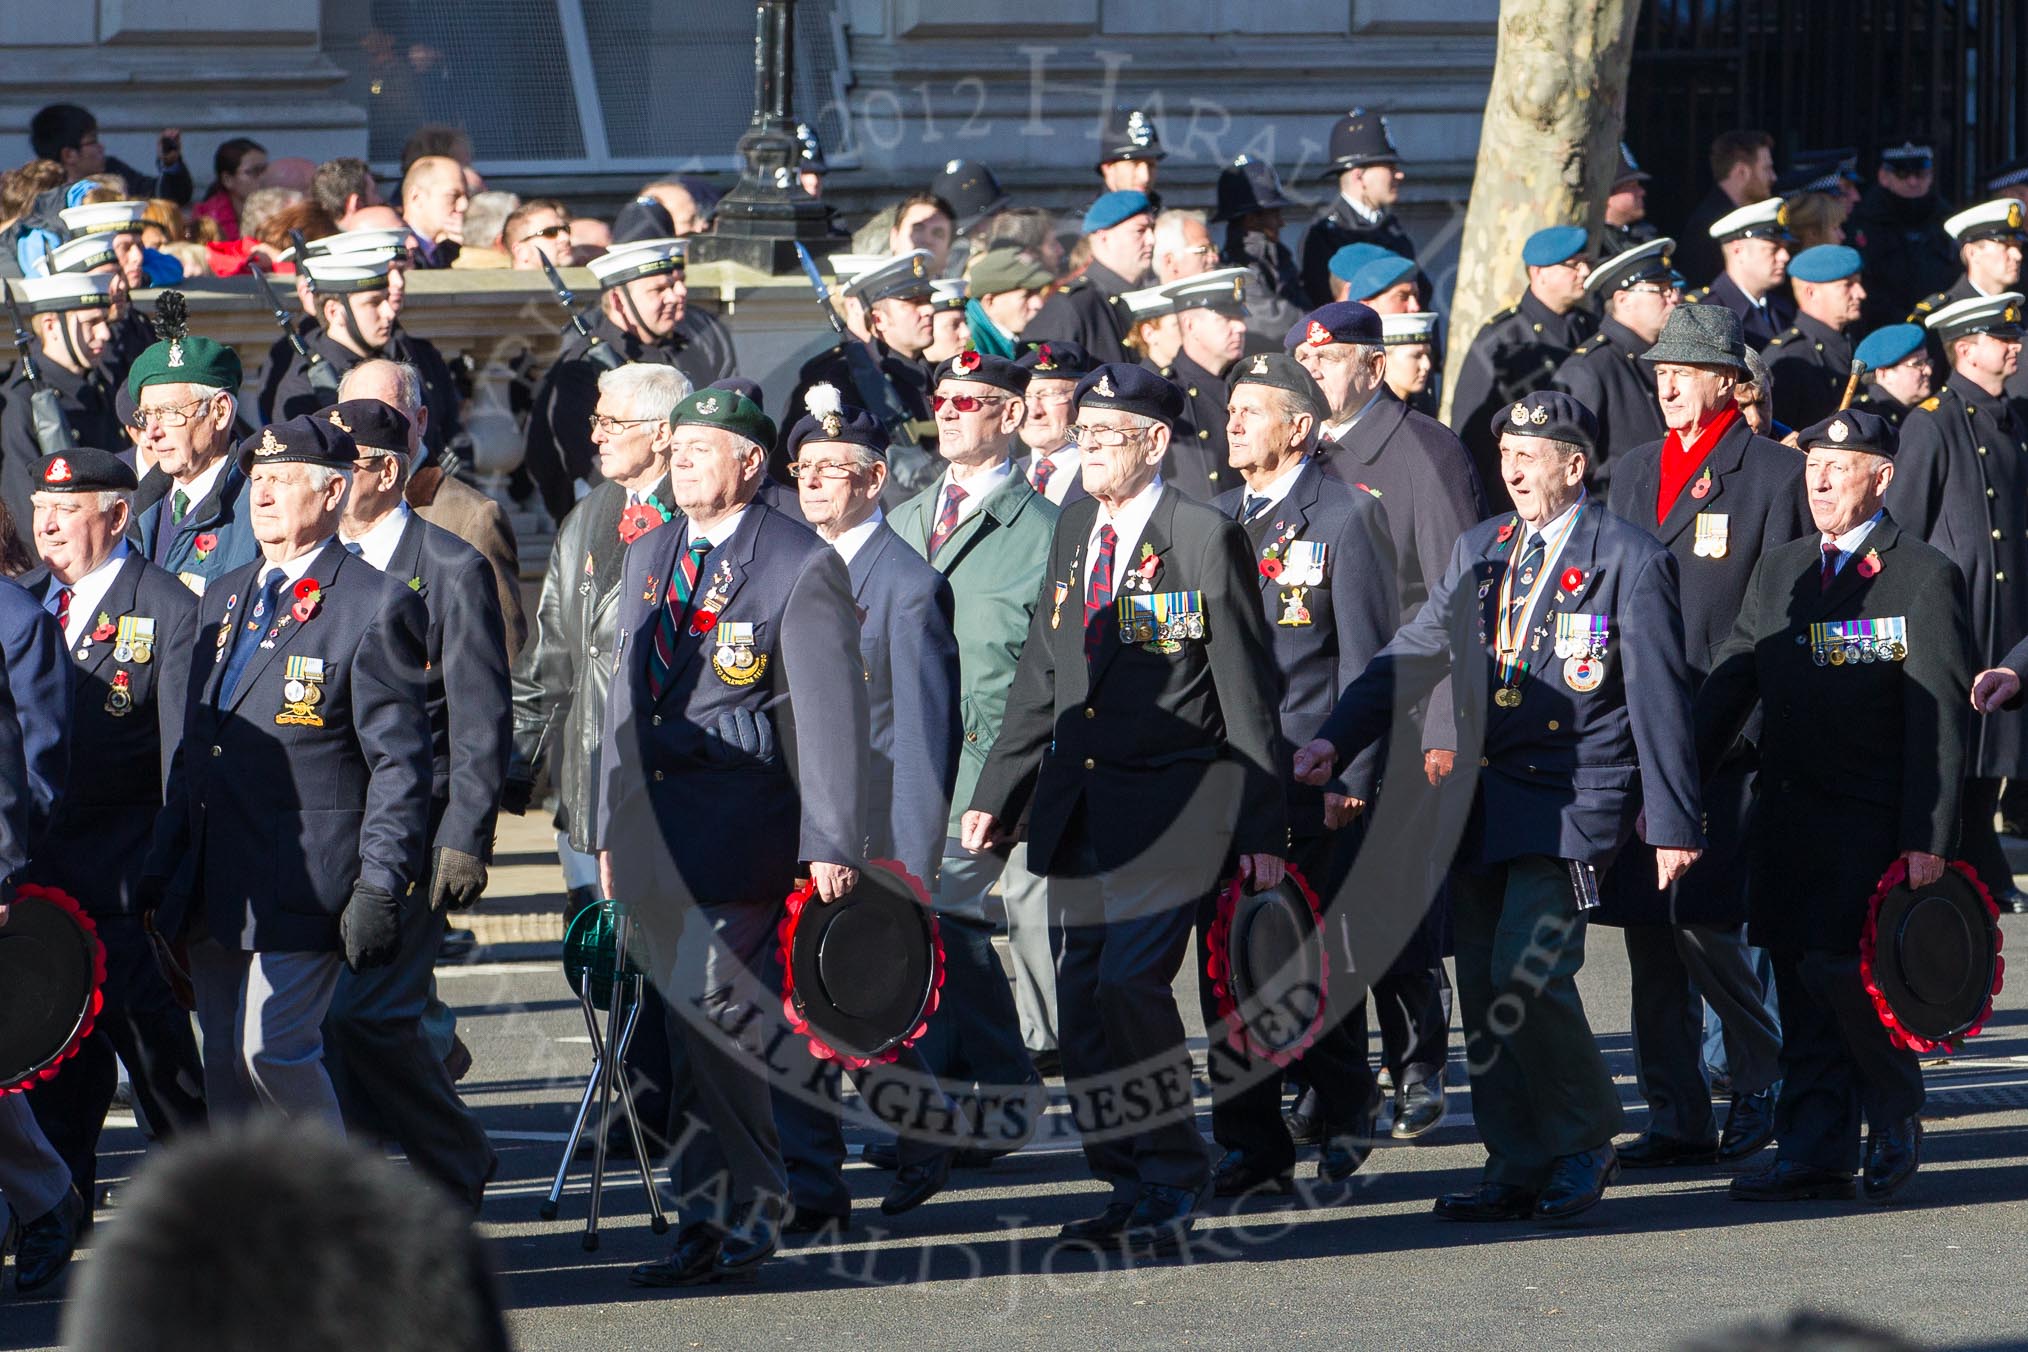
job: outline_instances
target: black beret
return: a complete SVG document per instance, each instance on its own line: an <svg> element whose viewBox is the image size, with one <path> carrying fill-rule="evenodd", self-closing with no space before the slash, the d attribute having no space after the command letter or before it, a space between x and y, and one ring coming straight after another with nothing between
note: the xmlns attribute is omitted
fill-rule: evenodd
<svg viewBox="0 0 2028 1352"><path fill-rule="evenodd" d="M741 395L759 407L765 405L761 384L746 377L730 376L710 382L707 388L730 391Z"/></svg>
<svg viewBox="0 0 2028 1352"><path fill-rule="evenodd" d="M249 472L257 464L304 463L337 470L350 470L358 457L357 445L350 435L331 423L323 414L305 414L273 424L240 442L238 458L242 471Z"/></svg>
<svg viewBox="0 0 2028 1352"><path fill-rule="evenodd" d="M808 442L846 443L864 448L880 459L886 459L889 437L879 421L866 411L840 403L835 403L836 389L830 389L832 400L827 402L817 393L830 387L819 385L811 391L819 397L805 401L816 407L793 424L787 438L786 449L789 460L797 460L801 447Z"/></svg>
<svg viewBox="0 0 2028 1352"><path fill-rule="evenodd" d="M1598 432L1597 420L1590 408L1571 396L1551 389L1529 394L1512 404L1503 407L1491 417L1490 426L1496 440L1503 432L1579 444L1589 453L1595 448Z"/></svg>
<svg viewBox="0 0 2028 1352"><path fill-rule="evenodd" d="M1228 387L1235 391L1242 384L1261 385L1290 392L1308 401L1314 414L1321 418L1328 410L1328 402L1319 385L1306 369L1291 356L1284 354L1264 353L1243 359L1236 365Z"/></svg>
<svg viewBox="0 0 2028 1352"><path fill-rule="evenodd" d="M1299 346L1319 347L1342 343L1377 347L1384 344L1384 331L1381 318L1377 311L1359 301L1349 300L1327 304L1311 311L1285 334L1284 349L1292 353Z"/></svg>
<svg viewBox="0 0 2028 1352"><path fill-rule="evenodd" d="M407 455L409 448L410 421L401 411L379 399L361 398L342 401L313 416L351 437L358 447Z"/></svg>
<svg viewBox="0 0 2028 1352"><path fill-rule="evenodd" d="M1861 410L1851 409L1836 413L1802 430L1798 435L1798 447L1805 452L1817 447L1864 452L1890 459L1895 457L1898 447L1898 433L1893 423L1878 415Z"/></svg>
<svg viewBox="0 0 2028 1352"><path fill-rule="evenodd" d="M1053 340L1027 344L1018 359L1018 364L1029 371L1031 379L1050 379L1077 380L1094 369L1096 364L1080 343L1066 339Z"/></svg>
<svg viewBox="0 0 2028 1352"><path fill-rule="evenodd" d="M112 452L90 447L75 447L42 458L36 465L33 492L74 492L133 491L139 486L135 472Z"/></svg>
<svg viewBox="0 0 2028 1352"><path fill-rule="evenodd" d="M1025 394L1031 372L1014 360L972 350L959 352L938 365L934 373L933 386L947 379L979 382L1003 389L1018 396Z"/></svg>
<svg viewBox="0 0 2028 1352"><path fill-rule="evenodd" d="M1117 363L1102 365L1079 381L1073 396L1074 406L1081 412L1085 407L1123 411L1152 418L1173 429L1183 415L1185 399L1182 390L1170 381L1142 366Z"/></svg>

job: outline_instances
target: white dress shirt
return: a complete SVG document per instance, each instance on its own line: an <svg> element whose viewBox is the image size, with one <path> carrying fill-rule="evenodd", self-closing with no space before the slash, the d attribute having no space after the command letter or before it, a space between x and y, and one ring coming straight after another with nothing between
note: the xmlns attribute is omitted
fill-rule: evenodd
<svg viewBox="0 0 2028 1352"><path fill-rule="evenodd" d="M83 634L96 626L96 617L105 595L130 552L128 544L121 539L103 562L68 587L70 594L68 620L64 627L66 646L75 647ZM58 593L67 586L52 576L52 585L44 602L44 607L52 616L58 612Z"/></svg>
<svg viewBox="0 0 2028 1352"><path fill-rule="evenodd" d="M163 503L163 518L165 527L174 523L173 503L176 492L187 494L187 511L194 508L208 496L226 467L229 453L201 472L187 485L179 482L173 483Z"/></svg>
<svg viewBox="0 0 2028 1352"><path fill-rule="evenodd" d="M1024 467L1024 476L1032 485L1035 462L1038 458L1046 458L1052 463L1051 476L1043 495L1055 505L1061 506L1071 487L1081 480L1081 452L1074 440L1066 442L1043 457L1041 452L1031 452Z"/></svg>
<svg viewBox="0 0 2028 1352"><path fill-rule="evenodd" d="M830 543L848 566L867 543L884 520L884 514L877 506L872 517L848 530Z"/></svg>
<svg viewBox="0 0 2028 1352"><path fill-rule="evenodd" d="M1086 543L1085 561L1086 597L1090 596L1091 561L1098 555L1100 529L1111 525L1117 536L1112 567L1112 593L1116 598L1120 593L1122 579L1135 560L1135 553L1154 509L1164 489L1162 478L1158 475L1138 494L1123 504L1115 515L1102 503Z"/></svg>
<svg viewBox="0 0 2028 1352"><path fill-rule="evenodd" d="M1266 499L1267 510L1271 510L1286 498L1310 457L1306 456L1297 460L1292 466L1261 490L1243 489L1241 501L1241 520L1250 499Z"/></svg>
<svg viewBox="0 0 2028 1352"><path fill-rule="evenodd" d="M354 539L341 539L346 545L358 544L362 557L379 571L386 572L412 513L406 502L399 502L394 510L381 518L361 536Z"/></svg>
<svg viewBox="0 0 2028 1352"><path fill-rule="evenodd" d="M1877 511L1874 515L1844 534L1834 537L1820 536L1820 554L1823 544L1834 544L1841 551L1834 565L1834 575L1841 573L1846 565L1860 549L1866 539L1881 519L1883 512Z"/></svg>

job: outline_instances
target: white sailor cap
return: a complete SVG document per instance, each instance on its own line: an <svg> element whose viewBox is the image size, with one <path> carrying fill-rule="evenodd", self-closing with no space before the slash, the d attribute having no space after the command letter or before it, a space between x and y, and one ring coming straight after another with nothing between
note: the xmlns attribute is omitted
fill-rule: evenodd
<svg viewBox="0 0 2028 1352"><path fill-rule="evenodd" d="M1788 214L1786 200L1778 196L1737 208L1721 217L1709 227L1709 236L1722 244L1736 239L1763 238L1780 241L1792 241L1793 237L1788 227Z"/></svg>
<svg viewBox="0 0 2028 1352"><path fill-rule="evenodd" d="M1245 289L1252 270L1244 267L1215 269L1170 283L1162 288L1171 298L1178 313L1194 309L1207 309L1235 317L1246 316Z"/></svg>
<svg viewBox="0 0 2028 1352"><path fill-rule="evenodd" d="M337 254L315 255L305 258L300 266L311 282L313 289L321 294L339 294L383 289L392 266L403 255L401 250L384 248Z"/></svg>
<svg viewBox="0 0 2028 1352"><path fill-rule="evenodd" d="M29 313L52 313L95 308L106 305L119 278L113 273L62 273L51 276L15 279L10 285Z"/></svg>
<svg viewBox="0 0 2028 1352"><path fill-rule="evenodd" d="M678 238L665 237L633 241L617 245L587 264L602 288L608 289L639 278L684 271L686 243Z"/></svg>
<svg viewBox="0 0 2028 1352"><path fill-rule="evenodd" d="M935 310L963 310L969 298L969 284L964 278L938 278L931 281L932 292L931 301Z"/></svg>
<svg viewBox="0 0 2028 1352"><path fill-rule="evenodd" d="M889 262L892 255L880 254L856 254L836 253L824 260L828 270L834 279L842 285Z"/></svg>
<svg viewBox="0 0 2028 1352"><path fill-rule="evenodd" d="M1585 281L1583 290L1587 295L1610 294L1643 282L1655 281L1671 286L1681 286L1684 280L1675 272L1672 258L1676 245L1674 238L1661 237L1618 253L1593 268Z"/></svg>
<svg viewBox="0 0 2028 1352"><path fill-rule="evenodd" d="M120 200L65 208L58 213L66 230L74 235L102 232L137 232L146 218L147 202L140 200Z"/></svg>
<svg viewBox="0 0 2028 1352"><path fill-rule="evenodd" d="M2018 237L2024 236L2024 208L2022 202L2011 197L1988 201L1961 211L1945 220L1945 231L1960 244L1984 239Z"/></svg>
<svg viewBox="0 0 2028 1352"><path fill-rule="evenodd" d="M890 258L878 266L858 275L844 286L845 293L869 305L883 299L902 297L927 299L934 294L930 274L931 255L925 250L918 249L906 254Z"/></svg>
<svg viewBox="0 0 2028 1352"><path fill-rule="evenodd" d="M2010 292L1992 296L1974 296L1941 307L1926 317L1924 324L1946 344L1958 338L1980 333L1990 333L2002 338L2017 339L2023 336L2024 313L2028 313L2028 303L2020 293Z"/></svg>
<svg viewBox="0 0 2028 1352"><path fill-rule="evenodd" d="M1123 293L1119 300L1128 308L1130 325L1175 314L1178 308L1175 299L1166 286L1157 286Z"/></svg>
<svg viewBox="0 0 2028 1352"><path fill-rule="evenodd" d="M1385 314L1381 316L1383 332L1383 344L1387 346L1422 344L1431 343L1438 318L1437 312L1420 312L1405 314Z"/></svg>
<svg viewBox="0 0 2028 1352"><path fill-rule="evenodd" d="M373 228L342 232L306 241L303 255L308 258L387 251L405 254L411 243L414 233L408 229L386 228ZM292 248L279 255L285 261L292 261L296 251Z"/></svg>
<svg viewBox="0 0 2028 1352"><path fill-rule="evenodd" d="M55 247L38 263L48 275L88 272L96 268L118 263L115 245L116 233L108 231L75 237Z"/></svg>

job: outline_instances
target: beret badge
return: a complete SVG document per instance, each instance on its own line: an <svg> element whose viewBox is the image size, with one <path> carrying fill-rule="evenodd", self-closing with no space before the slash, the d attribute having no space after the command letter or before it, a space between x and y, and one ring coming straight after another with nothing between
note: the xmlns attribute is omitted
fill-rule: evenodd
<svg viewBox="0 0 2028 1352"><path fill-rule="evenodd" d="M1110 381L1109 374L1102 372L1094 387L1094 391L1102 397L1109 398L1115 397L1116 392Z"/></svg>
<svg viewBox="0 0 2028 1352"><path fill-rule="evenodd" d="M275 437L272 427L263 428L262 437L256 448L256 454L263 456L277 454L286 450L284 444Z"/></svg>
<svg viewBox="0 0 2028 1352"><path fill-rule="evenodd" d="M1842 421L1834 421L1826 430L1827 434L1833 442L1844 442L1849 435L1849 429L1846 423Z"/></svg>
<svg viewBox="0 0 2028 1352"><path fill-rule="evenodd" d="M719 411L719 402L716 396L708 396L696 405L696 411L701 415L707 417L715 416Z"/></svg>

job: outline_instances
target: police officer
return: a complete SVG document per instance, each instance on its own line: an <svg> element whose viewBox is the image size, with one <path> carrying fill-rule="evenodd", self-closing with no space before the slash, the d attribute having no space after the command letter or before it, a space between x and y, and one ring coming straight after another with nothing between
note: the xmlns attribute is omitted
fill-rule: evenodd
<svg viewBox="0 0 2028 1352"><path fill-rule="evenodd" d="M1074 340L1100 364L1131 361L1124 344L1128 323L1121 296L1141 284L1152 262L1154 205L1144 192L1119 190L1103 193L1085 212L1081 227L1090 247L1091 261L1080 276L1058 288L1030 323L1025 336L1036 341Z"/></svg>
<svg viewBox="0 0 2028 1352"><path fill-rule="evenodd" d="M752 401L733 391L704 389L674 409L670 477L675 519L628 550L601 746L595 832L603 895L653 900L636 908L648 967L664 988L671 1032L691 1072L677 1081L676 1113L698 1112L700 1123L680 1153L683 1223L670 1257L635 1269L631 1280L649 1286L699 1285L748 1272L775 1252L785 1180L765 1069L761 1010L780 999L753 981L796 877L806 869L821 902L835 901L856 887L865 842L859 765L869 726L858 631L845 563L807 528L756 499L776 428Z"/></svg>
<svg viewBox="0 0 2028 1352"><path fill-rule="evenodd" d="M104 1002L93 1032L57 1077L28 1097L84 1196L95 1194L97 1143L116 1088L115 1055L128 1066L137 1100L158 1140L204 1126L203 1073L189 1019L158 968L135 901L139 871L161 803L168 759L180 737L198 605L191 593L129 546L125 538L135 474L108 451L83 447L46 457L36 467L34 537L44 562L20 580L61 629L71 699L69 771L54 819L30 862L25 880L59 887L83 904L105 948ZM29 688L17 672L16 697Z"/></svg>
<svg viewBox="0 0 2028 1352"><path fill-rule="evenodd" d="M1225 267L1244 267L1254 272L1253 297L1248 309L1257 312L1249 325L1270 343L1311 306L1292 252L1281 239L1286 209L1297 204L1286 196L1272 163L1243 153L1219 174L1214 222L1226 222L1227 232L1220 260Z"/></svg>
<svg viewBox="0 0 2028 1352"><path fill-rule="evenodd" d="M1866 273L1876 283L1866 319L1869 324L1889 323L1908 314L1919 299L1947 288L1959 262L1959 250L1945 227L1949 211L1936 189L1933 148L1927 144L1905 143L1882 150L1875 183L1867 187L1849 222L1849 233L1862 249Z"/></svg>
<svg viewBox="0 0 2028 1352"><path fill-rule="evenodd" d="M1771 1139L1780 1032L1767 1009L1768 994L1745 944L1744 817L1754 786L1753 728L1703 786L1707 854L1672 888L1657 890L1651 849L1631 842L1603 880L1600 920L1623 925L1630 970L1635 1052L1650 1116L1645 1135L1617 1151L1629 1168L1746 1159ZM1766 553L1810 529L1798 454L1751 431L1735 394L1750 368L1739 320L1722 306L1693 306L1672 310L1660 340L1642 358L1654 368L1668 432L1660 443L1631 450L1613 480L1611 508L1667 546L1678 565L1688 673L1693 687L1709 672L1712 650L1729 635L1755 564ZM1720 1136L1702 1063L1704 1001L1716 1011L1724 1030L1732 1106Z"/></svg>
<svg viewBox="0 0 2028 1352"><path fill-rule="evenodd" d="M1865 989L1858 952L1870 898L1897 859L1919 889L1940 877L1961 827L1960 783L1968 770L1966 694L1979 644L1968 625L1965 584L1950 559L1901 526L1886 502L1902 466L1894 429L1877 416L1854 410L1835 415L1800 432L1813 532L1762 555L1732 629L1697 700L1698 758L1707 771L1728 754L1757 703L1768 713L1759 740L1760 790L1753 801L1748 892L1751 934L1772 955L1784 1034L1774 1164L1731 1182L1733 1199L1766 1202L1854 1196L1853 1174L1861 1165L1860 1116L1865 1117L1864 1188L1869 1200L1887 1200L1918 1167L1923 1081L1916 1054L1893 1044Z"/></svg>
<svg viewBox="0 0 2028 1352"><path fill-rule="evenodd" d="M1795 239L1788 229L1786 201L1778 196L1729 211L1709 227L1709 234L1723 257L1723 271L1707 286L1684 294L1683 303L1719 304L1740 318L1747 345L1759 350L1794 322L1795 306L1780 289L1788 274Z"/></svg>
<svg viewBox="0 0 2028 1352"><path fill-rule="evenodd" d="M1645 185L1653 177L1641 169L1627 143L1622 140L1619 144L1620 165L1605 205L1602 232L1606 253L1614 254L1658 238L1661 231L1647 218Z"/></svg>
<svg viewBox="0 0 2028 1352"><path fill-rule="evenodd" d="M1981 668L1995 666L2018 634L2028 630L2028 437L2028 410L2005 393L2006 380L2017 371L2022 344L2023 298L2016 293L1957 301L1930 314L1926 326L1944 343L1954 369L1942 389L1906 417L1885 498L1889 509L1911 537L1927 540L1951 558L1965 578L1970 608L1972 659ZM1971 730L1971 752L1966 762L1960 848L2002 908L2024 906L1994 832L1994 811L2002 779L2028 776L2028 715L2008 710L1987 717Z"/></svg>
<svg viewBox="0 0 2028 1352"><path fill-rule="evenodd" d="M1933 390L1933 369L1924 329L1918 324L1893 324L1873 331L1860 341L1853 354L1865 373L1863 385L1851 406L1876 414L1898 429L1909 411L1929 397Z"/></svg>
<svg viewBox="0 0 2028 1352"><path fill-rule="evenodd" d="M1326 476L1311 454L1324 394L1296 360L1278 353L1244 358L1232 378L1228 430L1232 460L1244 483L1216 499L1213 507L1241 522L1256 557L1278 559L1282 566L1273 578L1263 569L1257 585L1281 684L1279 728L1292 747L1323 721L1340 692L1392 636L1399 619L1393 549L1381 500ZM1226 1152L1213 1171L1217 1194L1239 1196L1265 1184L1286 1182L1294 1161L1294 1144L1280 1112L1282 1075L1227 1050L1213 1033L1213 1135ZM1320 1176L1338 1182L1358 1169L1370 1147L1378 1096L1367 1054L1364 999L1324 1031L1302 1057L1303 1072L1322 1104ZM1291 860L1318 894L1334 903L1359 843L1378 782L1379 752L1364 753L1324 789L1285 782L1290 813ZM1216 1016L1207 979L1200 982L1209 1028Z"/></svg>
<svg viewBox="0 0 2028 1352"><path fill-rule="evenodd" d="M1597 328L1597 318L1581 304L1591 269L1586 232L1578 226L1553 226L1533 233L1524 244L1522 254L1529 284L1517 304L1495 314L1473 339L1453 397L1451 425L1470 452L1482 482L1489 487L1498 481L1497 439L1490 430L1491 414L1551 379L1560 363Z"/></svg>
<svg viewBox="0 0 2028 1352"><path fill-rule="evenodd" d="M1435 1215L1455 1221L1569 1220L1596 1204L1619 1170L1611 1142L1621 1123L1620 1103L1575 988L1597 873L1635 833L1637 813L1645 813L1643 838L1656 847L1658 884L1667 887L1695 861L1703 845L1674 560L1659 543L1587 495L1585 462L1598 431L1589 411L1565 394L1533 393L1501 415L1503 476L1516 508L1469 530L1425 605L1343 694L1318 735L1295 755L1295 777L1314 786L1386 734L1398 708L1457 667L1458 717L1474 725L1483 748L1475 807L1451 872L1457 963L1475 1115L1489 1158L1479 1186L1438 1199Z"/></svg>
<svg viewBox="0 0 2028 1352"><path fill-rule="evenodd" d="M220 577L203 598L183 731L140 885L143 910L159 909L155 927L173 942L186 936L204 1053L205 1097L213 1115L238 1116L260 1106L339 1125L339 1106L323 1061L322 1023L343 967L362 970L395 960L406 909L420 905L430 797L430 728L424 700L425 606L416 593L343 550L335 535L357 448L348 434L307 415L268 427L241 446L261 558Z"/></svg>
<svg viewBox="0 0 2028 1352"><path fill-rule="evenodd" d="M1257 289L1257 276L1244 268L1224 268L1170 284L1162 289L1176 307L1182 341L1169 378L1183 390L1187 405L1164 469L1164 479L1186 495L1206 502L1228 490L1235 478L1226 454L1226 378L1245 350L1252 293Z"/></svg>
<svg viewBox="0 0 2028 1352"><path fill-rule="evenodd" d="M1131 191L1144 193L1159 209L1159 199L1154 186L1160 162L1167 157L1155 124L1141 108L1115 107L1108 110L1100 135L1100 148L1096 170L1105 191Z"/></svg>
<svg viewBox="0 0 2028 1352"><path fill-rule="evenodd" d="M116 290L124 292L124 284L111 271L72 273L10 281L32 326L32 356L40 390L53 394L55 410L68 430L68 439L45 446L37 430L38 414L28 378L29 360L19 360L0 390L0 495L12 517L15 536L26 547L30 540L35 467L42 456L70 444L116 446L121 440L113 395L97 365L109 340L110 309Z"/></svg>
<svg viewBox="0 0 2028 1352"><path fill-rule="evenodd" d="M1853 375L1854 345L1866 290L1860 276L1861 254L1846 245L1817 245L1798 254L1788 270L1798 307L1795 321L1762 349L1773 379L1773 402L1775 419L1794 428L1807 427L1839 409Z"/></svg>
<svg viewBox="0 0 2028 1352"><path fill-rule="evenodd" d="M1328 142L1329 162L1322 173L1336 180L1337 193L1331 203L1314 219L1304 237L1302 267L1303 288L1315 305L1333 296L1330 280L1332 256L1349 243L1371 243L1405 257L1414 258L1417 249L1393 213L1405 175L1385 117L1356 107L1333 123Z"/></svg>
<svg viewBox="0 0 2028 1352"><path fill-rule="evenodd" d="M1239 524L1161 484L1158 472L1183 406L1177 387L1137 366L1103 365L1079 383L1077 395L1086 488L1094 495L1062 515L1051 546L1043 593L1010 692L1006 719L963 821L963 845L979 852L1028 815L1030 867L1050 877L1050 912L1062 946L1058 970L1065 1069L1080 1116L1087 1165L1112 1191L1101 1213L1063 1227L1063 1240L1158 1253L1182 1243L1193 1226L1209 1169L1189 1104L1189 1053L1172 990L1198 909L1236 855L1239 876L1260 888L1280 883L1288 833L1272 700L1276 682L1249 544Z"/></svg>
<svg viewBox="0 0 2028 1352"><path fill-rule="evenodd" d="M1600 433L1587 465L1595 487L1603 493L1609 487L1613 454L1659 440L1665 431L1650 369L1637 359L1659 337L1666 315L1680 299L1682 280L1670 264L1675 241L1664 237L1619 254L1595 267L1585 283L1586 295L1600 299L1604 314L1598 333L1580 343L1557 369L1551 385L1573 396L1596 416Z"/></svg>
<svg viewBox="0 0 2028 1352"><path fill-rule="evenodd" d="M143 353L129 373L127 389L135 401L138 450L170 480L158 500L140 513L139 542L143 554L202 596L211 581L252 561L260 549L250 518L246 476L233 452L242 370L236 351L208 337L191 335L161 339Z"/></svg>

